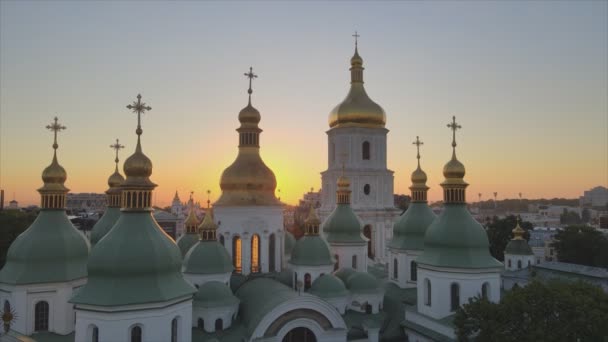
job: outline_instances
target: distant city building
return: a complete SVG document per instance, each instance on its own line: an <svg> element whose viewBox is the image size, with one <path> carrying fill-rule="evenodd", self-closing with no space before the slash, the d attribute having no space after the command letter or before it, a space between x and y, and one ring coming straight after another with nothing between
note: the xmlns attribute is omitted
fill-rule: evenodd
<svg viewBox="0 0 608 342"><path fill-rule="evenodd" d="M106 194L90 193L68 193L66 200L67 201L66 206L67 210L72 211L78 211L82 210L89 211L104 211L107 205L106 200Z"/></svg>
<svg viewBox="0 0 608 342"><path fill-rule="evenodd" d="M558 232L558 228L539 227L535 227L533 230L529 231L530 237L529 242L528 242L534 254L535 258L536 264L546 261L552 261L557 260L557 256L555 252L555 249L551 246L554 241L553 239L554 235Z"/></svg>
<svg viewBox="0 0 608 342"><path fill-rule="evenodd" d="M8 210L19 210L19 206L18 201L14 200L11 200L6 208Z"/></svg>
<svg viewBox="0 0 608 342"><path fill-rule="evenodd" d="M177 235L177 229L180 219L176 216L168 212L161 210L155 210L153 213L153 217L161 228L170 236L175 240Z"/></svg>
<svg viewBox="0 0 608 342"><path fill-rule="evenodd" d="M608 203L608 188L600 186L598 186L588 191L584 191L584 195L579 198L580 204L582 206L601 207L605 208Z"/></svg>

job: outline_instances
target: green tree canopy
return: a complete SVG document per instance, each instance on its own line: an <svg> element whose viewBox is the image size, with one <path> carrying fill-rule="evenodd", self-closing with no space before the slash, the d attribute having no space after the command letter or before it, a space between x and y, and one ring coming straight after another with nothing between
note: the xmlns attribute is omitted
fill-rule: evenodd
<svg viewBox="0 0 608 342"><path fill-rule="evenodd" d="M554 237L553 247L556 249L558 261L598 267L608 267L608 238L601 232L591 227L583 225L573 225L560 230Z"/></svg>
<svg viewBox="0 0 608 342"><path fill-rule="evenodd" d="M500 261L504 261L504 251L508 243L513 237L512 231L515 227L517 223L517 217L512 215L501 219L494 217L487 225L487 233L490 244L490 251L493 257ZM525 240L529 240L529 235L528 230L533 229L533 225L529 222L521 222L520 225L526 232L524 236Z"/></svg>
<svg viewBox="0 0 608 342"><path fill-rule="evenodd" d="M505 342L544 341L606 341L608 337L608 295L599 287L584 283L568 283L556 281L545 283L534 281L525 287L513 289L505 294L500 303L492 303L485 299L477 298L471 299L457 311L454 322L458 339L462 341L486 341Z"/></svg>
<svg viewBox="0 0 608 342"><path fill-rule="evenodd" d="M0 212L0 268L3 267L6 260L6 254L10 245L17 237L20 234L31 225L37 216L37 212L23 212L16 210L5 210Z"/></svg>

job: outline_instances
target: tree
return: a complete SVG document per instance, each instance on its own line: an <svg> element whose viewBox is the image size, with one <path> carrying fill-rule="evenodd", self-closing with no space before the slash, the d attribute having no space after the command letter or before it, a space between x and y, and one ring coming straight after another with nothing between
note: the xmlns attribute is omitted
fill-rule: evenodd
<svg viewBox="0 0 608 342"><path fill-rule="evenodd" d="M581 219L583 223L589 223L589 222L591 219L591 214L588 208L584 208L582 211L581 215Z"/></svg>
<svg viewBox="0 0 608 342"><path fill-rule="evenodd" d="M572 283L553 281L546 283L534 281L525 287L513 289L505 294L500 303L492 303L482 298L471 299L457 311L454 320L457 338L461 341L495 341L502 342L543 341L605 341L608 337L608 295L599 287L582 282Z"/></svg>
<svg viewBox="0 0 608 342"><path fill-rule="evenodd" d="M487 233L490 244L490 251L493 257L500 261L504 261L504 251L508 243L512 238L512 231L515 227L517 223L517 218L512 215L501 219L494 217L487 225ZM533 225L528 222L521 222L520 225L526 232L524 238L528 241L529 235L528 230L533 229Z"/></svg>
<svg viewBox="0 0 608 342"><path fill-rule="evenodd" d="M560 223L563 224L578 224L582 223L582 220L578 213L577 213L573 211L569 211L565 208L564 208L562 213L560 216Z"/></svg>
<svg viewBox="0 0 608 342"><path fill-rule="evenodd" d="M28 228L33 222L37 216L37 212L31 212L27 213L15 210L5 210L0 212L0 268L3 267L6 260L6 254L10 245L17 237L20 234Z"/></svg>
<svg viewBox="0 0 608 342"><path fill-rule="evenodd" d="M554 237L554 242L552 246L556 249L558 261L598 267L608 267L608 238L599 231L591 227L583 225L573 225L560 230Z"/></svg>

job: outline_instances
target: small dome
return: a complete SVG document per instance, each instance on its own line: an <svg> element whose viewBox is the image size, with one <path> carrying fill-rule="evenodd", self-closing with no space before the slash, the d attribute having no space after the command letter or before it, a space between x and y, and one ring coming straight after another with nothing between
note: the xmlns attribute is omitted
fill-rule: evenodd
<svg viewBox="0 0 608 342"><path fill-rule="evenodd" d="M346 282L347 287L351 292L356 293L365 293L374 292L378 291L379 287L379 283L377 279L372 275L368 273L364 272L356 272L349 276Z"/></svg>
<svg viewBox="0 0 608 342"><path fill-rule="evenodd" d="M309 210L309 214L305 221L305 225L314 226L319 226L321 222L320 221L312 204Z"/></svg>
<svg viewBox="0 0 608 342"><path fill-rule="evenodd" d="M350 189L350 181L347 176L342 175L338 177L337 184L338 188Z"/></svg>
<svg viewBox="0 0 608 342"><path fill-rule="evenodd" d="M326 238L328 242L366 243L367 240L362 237L362 225L359 219L352 209L350 205L346 204L338 204L326 220L323 225L322 231L326 234Z"/></svg>
<svg viewBox="0 0 608 342"><path fill-rule="evenodd" d="M185 256L195 244L199 241L199 237L198 234L192 233L187 233L178 238L176 242L181 252L182 257L186 257Z"/></svg>
<svg viewBox="0 0 608 342"><path fill-rule="evenodd" d="M53 157L52 163L47 167L43 171L42 175L42 179L45 184L64 184L67 178L67 173L65 170L58 162L55 154Z"/></svg>
<svg viewBox="0 0 608 342"><path fill-rule="evenodd" d="M465 168L463 164L456 158L455 154L453 154L452 159L447 163L445 165L443 169L443 174L446 179L454 178L458 179L458 178L462 179L465 175Z"/></svg>
<svg viewBox="0 0 608 342"><path fill-rule="evenodd" d="M356 49L354 55L352 56L350 61L352 66L361 66L363 63L363 61L361 57L358 53L358 49Z"/></svg>
<svg viewBox="0 0 608 342"><path fill-rule="evenodd" d="M148 178L152 173L152 163L150 159L142 153L139 143L135 153L128 158L126 160L123 167L126 177L143 177Z"/></svg>
<svg viewBox="0 0 608 342"><path fill-rule="evenodd" d="M125 180L123 176L118 172L118 169L116 169L114 173L108 178L108 184L110 188L118 188L124 181Z"/></svg>
<svg viewBox="0 0 608 342"><path fill-rule="evenodd" d="M412 173L411 178L411 182L415 184L425 184L427 181L427 176L425 172L419 167Z"/></svg>
<svg viewBox="0 0 608 342"><path fill-rule="evenodd" d="M216 240L204 241L199 240L189 251L184 258L182 271L185 273L198 274L220 274L231 273L234 269L232 262L232 260L225 247Z"/></svg>
<svg viewBox="0 0 608 342"><path fill-rule="evenodd" d="M510 240L505 249L504 254L517 255L534 255L534 254L531 248L528 243L525 239L512 239L514 240Z"/></svg>
<svg viewBox="0 0 608 342"><path fill-rule="evenodd" d="M239 121L243 124L252 124L256 125L260 122L261 118L260 112L249 103L248 106L247 106L240 111L238 117Z"/></svg>
<svg viewBox="0 0 608 342"><path fill-rule="evenodd" d="M305 236L297 240L291 254L290 263L294 265L318 266L325 265L333 265L334 261L331 255L329 247L325 241L320 236L314 235L316 236Z"/></svg>
<svg viewBox="0 0 608 342"><path fill-rule="evenodd" d="M436 216L428 205L423 202L412 202L405 213L398 218L393 227L393 236L388 247L401 250L424 250L424 237L427 229L436 217Z"/></svg>
<svg viewBox="0 0 608 342"><path fill-rule="evenodd" d="M356 272L354 269L350 268L342 268L335 272L334 271L334 275L340 279L342 280L342 282L346 283L347 279L352 275L356 273Z"/></svg>
<svg viewBox="0 0 608 342"><path fill-rule="evenodd" d="M324 274L316 279L313 283L309 291L309 293L316 295L323 298L328 298L343 297L348 295L348 291L345 286L343 281L339 278L334 275L330 274Z"/></svg>
<svg viewBox="0 0 608 342"><path fill-rule="evenodd" d="M217 230L217 225L214 220L213 211L212 209L208 209L208 210L203 219L199 227L199 230Z"/></svg>
<svg viewBox="0 0 608 342"><path fill-rule="evenodd" d="M188 215L185 221L184 220L184 225L187 227L196 227L199 225L199 221L197 217L194 209L192 205L191 204Z"/></svg>
<svg viewBox="0 0 608 342"><path fill-rule="evenodd" d="M296 243L296 240L293 234L290 232L286 230L285 233L285 248L284 253L287 254L291 254L294 247Z"/></svg>
<svg viewBox="0 0 608 342"><path fill-rule="evenodd" d="M116 207L108 207L101 218L96 222L91 231L90 240L92 247L100 241L111 229L119 218L121 213L120 208Z"/></svg>
<svg viewBox="0 0 608 342"><path fill-rule="evenodd" d="M200 286L197 293L194 296L194 306L213 307L231 306L239 303L238 299L226 284L216 281L209 281Z"/></svg>

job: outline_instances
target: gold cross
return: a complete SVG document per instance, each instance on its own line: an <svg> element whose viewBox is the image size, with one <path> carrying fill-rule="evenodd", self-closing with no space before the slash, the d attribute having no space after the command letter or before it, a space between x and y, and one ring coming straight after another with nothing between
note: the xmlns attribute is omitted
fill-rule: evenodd
<svg viewBox="0 0 608 342"><path fill-rule="evenodd" d="M120 149L124 148L124 146L119 143L119 139L116 139L116 143L109 146L115 150L116 154L115 159L115 163L117 163L117 165L119 161L118 157L118 153Z"/></svg>
<svg viewBox="0 0 608 342"><path fill-rule="evenodd" d="M251 104L252 85L252 81L253 79L258 77L258 75L254 74L252 70L252 67L250 67L250 69L248 73L244 73L244 74L248 79L249 77L249 87L248 91L249 97L249 104Z"/></svg>
<svg viewBox="0 0 608 342"><path fill-rule="evenodd" d="M423 142L419 140L419 136L417 136L416 139L416 141L412 142L414 143L412 144L417 146L417 151L418 167L420 166L420 155L419 150L421 145L423 145Z"/></svg>
<svg viewBox="0 0 608 342"><path fill-rule="evenodd" d="M146 103L142 102L141 101L141 96L139 93L137 96L137 102L134 101L133 104L128 105L125 107L131 110L138 115L138 127L136 131L137 135L141 135L142 131L141 126L141 119L140 121L141 114L152 109L150 106L146 106Z"/></svg>
<svg viewBox="0 0 608 342"><path fill-rule="evenodd" d="M46 126L46 128L54 132L54 141L53 148L56 149L58 148L57 139L57 133L61 131L62 130L66 129L66 127L58 123L58 118L56 117L54 117L54 122L49 125Z"/></svg>
<svg viewBox="0 0 608 342"><path fill-rule="evenodd" d="M357 32L357 31L354 32L356 33L352 35L355 39L355 46L357 49L358 41L358 37L360 37L360 36Z"/></svg>
<svg viewBox="0 0 608 342"><path fill-rule="evenodd" d="M209 190L206 191L206 192L208 196L207 202L207 206L209 209L210 205L210 195L211 191Z"/></svg>
<svg viewBox="0 0 608 342"><path fill-rule="evenodd" d="M456 123L455 116L453 116L453 121L446 126L451 129L453 132L453 138L452 147L455 148L456 146L455 136L456 130L462 128L462 126Z"/></svg>

